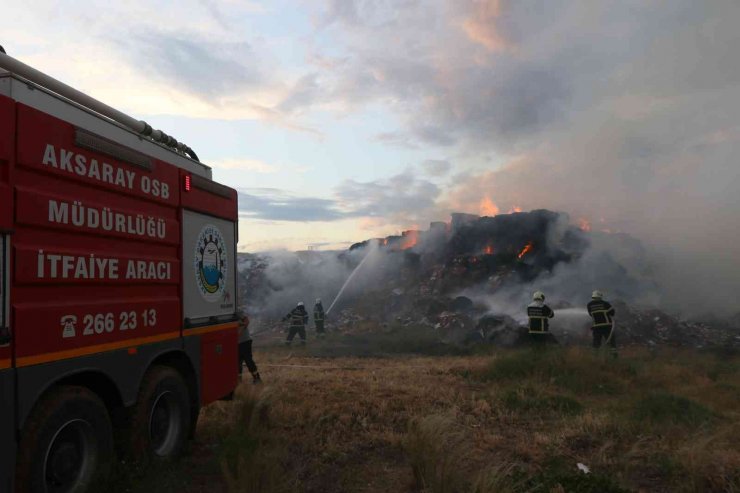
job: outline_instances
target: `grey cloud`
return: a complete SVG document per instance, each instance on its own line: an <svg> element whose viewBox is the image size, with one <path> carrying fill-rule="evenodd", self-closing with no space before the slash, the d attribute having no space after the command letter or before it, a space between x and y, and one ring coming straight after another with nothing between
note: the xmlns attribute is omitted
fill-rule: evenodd
<svg viewBox="0 0 740 493"><path fill-rule="evenodd" d="M483 150L512 150L539 140L544 131L559 129L579 112L592 108L607 91L621 88L621 80L644 51L657 41L681 43L671 35L692 25L691 20L722 10L714 5L705 9L687 0L679 0L669 5L636 2L558 2L482 0L478 2L443 0L392 2L381 0L329 0L324 17L337 27L333 33L342 41L332 48L332 55L342 57L343 63L322 71L311 90L312 98L305 98L306 87L298 83L288 100L293 111L301 105L340 101L351 106L380 101L396 111L405 124L403 145L426 144L445 147L460 143ZM664 81L667 89L688 80L707 78L706 71L692 70L682 78ZM475 41L475 34L503 40L497 52ZM695 53L696 44L688 41L676 53ZM634 67L635 72L656 73L652 67ZM460 27L469 21L474 33L467 33ZM727 63L715 70L730 71Z"/></svg>
<svg viewBox="0 0 740 493"><path fill-rule="evenodd" d="M269 188L245 189L239 191L239 205L240 215L245 218L259 220L316 222L321 221L334 221L360 217L385 218L390 222L394 221L403 226L407 225L411 222L426 221L433 217L437 200L441 192L438 186L428 180L418 177L411 169L390 177L373 181L361 182L347 179L333 190L334 198L330 199L297 196L282 190Z"/></svg>
<svg viewBox="0 0 740 493"><path fill-rule="evenodd" d="M422 125L414 126L413 133L421 143L431 144L443 147L450 146L456 143L456 140L451 131L438 126Z"/></svg>
<svg viewBox="0 0 740 493"><path fill-rule="evenodd" d="M433 213L441 191L434 183L416 176L412 171L409 170L386 179L367 182L360 182L348 179L336 188L336 196L340 202L353 210L355 214L366 217L387 218L390 222L395 221L404 223L424 221L428 220Z"/></svg>
<svg viewBox="0 0 740 493"><path fill-rule="evenodd" d="M448 174L452 168L452 164L446 160L425 160L422 164L423 168L428 175L438 177L444 176Z"/></svg>
<svg viewBox="0 0 740 493"><path fill-rule="evenodd" d="M264 83L267 76L259 70L261 65L256 54L248 42L227 42L210 40L194 33L170 33L162 31L139 31L133 29L122 35L112 37L115 45L132 60L135 65L155 77L202 97L218 98Z"/></svg>
<svg viewBox="0 0 740 493"><path fill-rule="evenodd" d="M242 217L253 219L263 219L277 221L303 221L307 222L322 221L335 221L349 216L345 213L337 209L336 202L326 199L293 196L283 191L275 189L250 189L239 191L239 210Z"/></svg>
<svg viewBox="0 0 740 493"><path fill-rule="evenodd" d="M419 5L419 0L328 0L319 24L322 28L336 23L359 27L375 29L386 27L397 26L402 22L405 13L409 7Z"/></svg>
<svg viewBox="0 0 740 493"><path fill-rule="evenodd" d="M390 146L409 149L416 149L419 147L417 143L413 142L411 136L405 132L399 131L393 131L391 132L384 132L375 136L375 140Z"/></svg>
<svg viewBox="0 0 740 493"><path fill-rule="evenodd" d="M321 99L321 88L318 82L316 73L310 73L301 77L292 87L288 97L283 100L278 106L279 110L290 112L307 107Z"/></svg>

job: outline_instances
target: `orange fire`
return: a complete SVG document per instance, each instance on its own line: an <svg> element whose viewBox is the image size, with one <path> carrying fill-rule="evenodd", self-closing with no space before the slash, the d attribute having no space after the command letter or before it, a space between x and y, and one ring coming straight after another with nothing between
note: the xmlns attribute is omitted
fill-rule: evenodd
<svg viewBox="0 0 740 493"><path fill-rule="evenodd" d="M527 243L527 244L519 253L517 256L518 259L522 259L527 253L531 251L533 247L533 243L531 241Z"/></svg>
<svg viewBox="0 0 740 493"><path fill-rule="evenodd" d="M592 228L591 224L588 220L584 218L580 218L578 228L585 232L590 232Z"/></svg>
<svg viewBox="0 0 740 493"><path fill-rule="evenodd" d="M489 245L485 247L484 253L488 255L490 255L494 253L494 247L491 245Z"/></svg>
<svg viewBox="0 0 740 493"><path fill-rule="evenodd" d="M514 206L507 212L510 213L518 213L522 212L522 208L518 206Z"/></svg>
<svg viewBox="0 0 740 493"><path fill-rule="evenodd" d="M419 232L415 230L404 231L400 248L403 250L409 249L413 247L417 244L418 240L418 236Z"/></svg>
<svg viewBox="0 0 740 493"><path fill-rule="evenodd" d="M486 197L481 200L479 207L479 211L481 216L494 216L499 213L499 209L496 204L492 201L490 197Z"/></svg>

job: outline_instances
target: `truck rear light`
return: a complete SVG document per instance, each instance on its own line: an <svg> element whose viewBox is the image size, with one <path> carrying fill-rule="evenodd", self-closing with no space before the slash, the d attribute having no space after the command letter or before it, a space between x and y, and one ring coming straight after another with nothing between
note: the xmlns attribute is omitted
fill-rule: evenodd
<svg viewBox="0 0 740 493"><path fill-rule="evenodd" d="M184 178L184 190L188 192L191 191L191 175L185 175Z"/></svg>

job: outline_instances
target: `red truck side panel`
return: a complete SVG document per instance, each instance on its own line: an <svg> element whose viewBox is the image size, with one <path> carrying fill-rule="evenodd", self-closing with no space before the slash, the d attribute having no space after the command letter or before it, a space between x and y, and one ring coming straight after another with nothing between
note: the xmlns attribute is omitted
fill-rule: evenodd
<svg viewBox="0 0 740 493"><path fill-rule="evenodd" d="M74 217L75 203L65 199L74 192L75 197L85 193L84 188L68 185L65 190L66 194L61 195L57 192L44 193L38 189L18 187L16 199L18 221L29 225L66 230L71 226L81 232L96 234L103 236L133 239L143 239L150 243L162 243L174 245L179 243L179 226L177 220L171 216L171 209L117 195L110 195L104 203L94 200L84 201L84 217L79 217L80 211Z"/></svg>
<svg viewBox="0 0 740 493"><path fill-rule="evenodd" d="M12 216L13 212L12 199L12 195L10 186L11 174L13 169L15 126L15 111L14 102L6 97L0 96L0 231L4 230L8 230L12 228Z"/></svg>
<svg viewBox="0 0 740 493"><path fill-rule="evenodd" d="M178 168L153 159L153 170L149 171L134 165L127 164L105 155L76 147L75 142L75 127L69 124L22 104L17 104L18 118L17 159L18 163L34 170L83 183L100 190L113 191L175 206L179 203Z"/></svg>
<svg viewBox="0 0 740 493"><path fill-rule="evenodd" d="M11 182L14 167L15 145L15 109L14 102L8 98L0 95L0 235L5 231L11 230L13 226L13 198ZM0 346L0 370L11 367L12 348L8 345ZM0 303L4 302L0 298Z"/></svg>
<svg viewBox="0 0 740 493"><path fill-rule="evenodd" d="M201 404L204 405L230 394L237 385L238 373L237 375L238 338L236 324L231 324L233 328L202 334L201 339Z"/></svg>
<svg viewBox="0 0 740 493"><path fill-rule="evenodd" d="M238 221L237 198L237 191L218 184L212 184L225 194L221 195L200 188L198 184L207 180L193 176L191 180L190 191L182 191L182 206L186 209L194 210L232 221ZM185 178L188 174L185 170L180 170L180 178L181 188L184 188Z"/></svg>
<svg viewBox="0 0 740 493"><path fill-rule="evenodd" d="M178 168L152 158L145 166L127 163L76 144L76 130L72 125L18 103L17 108L17 160L14 178L16 205L13 241L14 265L12 279L16 366L22 366L179 337L181 328L180 239Z"/></svg>

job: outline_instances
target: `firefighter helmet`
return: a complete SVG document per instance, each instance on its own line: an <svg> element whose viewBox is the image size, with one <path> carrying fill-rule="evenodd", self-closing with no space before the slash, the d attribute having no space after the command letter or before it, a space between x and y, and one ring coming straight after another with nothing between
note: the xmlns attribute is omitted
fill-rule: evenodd
<svg viewBox="0 0 740 493"><path fill-rule="evenodd" d="M322 302L320 298L317 298L315 303L317 304L321 304Z"/></svg>
<svg viewBox="0 0 740 493"><path fill-rule="evenodd" d="M545 300L545 296L543 292L539 291L538 291L533 294L533 300L536 301L543 301Z"/></svg>
<svg viewBox="0 0 740 493"><path fill-rule="evenodd" d="M304 305L304 303L302 302L298 302L297 305L297 307L303 307Z"/></svg>
<svg viewBox="0 0 740 493"><path fill-rule="evenodd" d="M602 292L598 290L594 290L592 293L592 298L595 299L599 299L603 298L603 294Z"/></svg>

